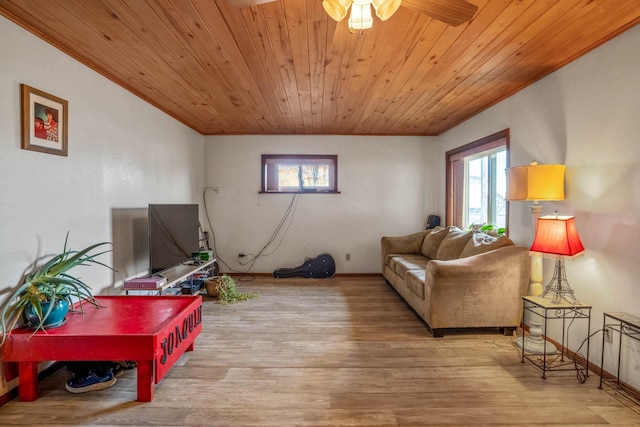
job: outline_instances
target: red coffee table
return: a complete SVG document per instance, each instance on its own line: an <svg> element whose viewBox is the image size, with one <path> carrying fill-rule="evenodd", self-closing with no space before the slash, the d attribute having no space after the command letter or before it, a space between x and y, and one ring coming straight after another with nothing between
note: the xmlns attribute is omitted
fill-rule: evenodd
<svg viewBox="0 0 640 427"><path fill-rule="evenodd" d="M152 402L154 393L154 383L158 384L185 351L193 351L195 338L200 334L202 327L201 296L97 296L104 308L96 308L89 304L83 304L85 315L78 313L68 313L65 324L57 328L41 331L32 336L33 331L26 328L16 329L8 336L2 351L7 373L7 382L15 377L15 365L18 364L19 384L19 400L27 403L38 398L38 384L37 365L43 361L74 361L133 360L137 362L137 401Z"/></svg>

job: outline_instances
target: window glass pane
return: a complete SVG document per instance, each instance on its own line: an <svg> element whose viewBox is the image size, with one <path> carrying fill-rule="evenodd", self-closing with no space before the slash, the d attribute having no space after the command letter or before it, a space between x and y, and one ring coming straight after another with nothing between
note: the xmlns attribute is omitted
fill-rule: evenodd
<svg viewBox="0 0 640 427"><path fill-rule="evenodd" d="M506 228L506 180L507 158L506 150L503 150L496 153L496 202L495 219L493 220L493 224L500 228Z"/></svg>
<svg viewBox="0 0 640 427"><path fill-rule="evenodd" d="M299 189L299 165L278 165L278 190L289 189Z"/></svg>
<svg viewBox="0 0 640 427"><path fill-rule="evenodd" d="M506 150L502 148L479 153L465 158L465 187L463 215L463 227L474 225L492 224L499 228L506 226L506 205L505 201L506 187Z"/></svg>
<svg viewBox="0 0 640 427"><path fill-rule="evenodd" d="M329 188L329 165L302 165L302 179L304 188Z"/></svg>
<svg viewBox="0 0 640 427"><path fill-rule="evenodd" d="M468 226L472 224L482 224L487 222L487 200L486 196L488 185L488 178L486 165L487 161L487 157L482 157L467 161L467 191L465 192L466 206L466 220L464 226Z"/></svg>

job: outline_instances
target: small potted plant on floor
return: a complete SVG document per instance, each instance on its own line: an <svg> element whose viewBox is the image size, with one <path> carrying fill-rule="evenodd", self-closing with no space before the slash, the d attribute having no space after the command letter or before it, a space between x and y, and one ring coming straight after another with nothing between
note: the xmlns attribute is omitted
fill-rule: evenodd
<svg viewBox="0 0 640 427"><path fill-rule="evenodd" d="M73 268L80 265L100 265L112 269L94 258L111 251L111 249L101 249L112 244L108 242L97 243L79 251L71 250L68 246L68 233L63 250L60 254L54 256L43 265L37 267L25 276L21 283L0 307L0 345L4 344L8 335L21 319L36 332L41 329L56 327L64 323L66 314L77 300L79 311L84 314L83 303L89 303L100 308L100 303L93 295L91 289L79 278L68 273Z"/></svg>
<svg viewBox="0 0 640 427"><path fill-rule="evenodd" d="M218 298L221 304L231 304L256 298L258 296L253 293L241 292L237 289L235 280L231 277L223 273L222 275L210 278L205 282L205 286L207 293L207 295L213 298Z"/></svg>

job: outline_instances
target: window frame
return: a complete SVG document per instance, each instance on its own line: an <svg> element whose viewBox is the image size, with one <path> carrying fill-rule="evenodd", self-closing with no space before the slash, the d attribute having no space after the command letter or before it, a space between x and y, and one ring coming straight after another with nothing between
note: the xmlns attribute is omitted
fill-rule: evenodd
<svg viewBox="0 0 640 427"><path fill-rule="evenodd" d="M260 194L339 194L338 187L338 155L299 154L263 154L261 157L261 181ZM329 166L329 189L318 189L317 187L305 188L301 185L298 187L289 187L284 190L267 189L270 181L267 174L271 168L267 168L269 164L297 164L301 165L308 164L326 162Z"/></svg>
<svg viewBox="0 0 640 427"><path fill-rule="evenodd" d="M461 226L464 215L464 193L466 177L464 171L465 158L469 157L482 152L493 150L499 147L504 147L506 151L506 166L508 169L510 162L510 132L508 128L504 130L480 139L446 152L446 200L445 219L447 225L456 225ZM507 203L505 207L505 223L508 227L509 221L509 204Z"/></svg>

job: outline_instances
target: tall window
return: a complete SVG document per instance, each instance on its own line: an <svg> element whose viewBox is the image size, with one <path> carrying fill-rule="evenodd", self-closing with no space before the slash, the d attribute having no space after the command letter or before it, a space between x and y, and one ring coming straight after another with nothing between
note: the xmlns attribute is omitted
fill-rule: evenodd
<svg viewBox="0 0 640 427"><path fill-rule="evenodd" d="M262 181L261 192L278 193L319 192L325 193L330 192L337 192L337 155L262 155Z"/></svg>
<svg viewBox="0 0 640 427"><path fill-rule="evenodd" d="M506 170L508 163L509 132L506 130L447 152L447 224L459 226L465 228L474 224L491 224L501 228L508 224L507 207L505 200L506 192Z"/></svg>

